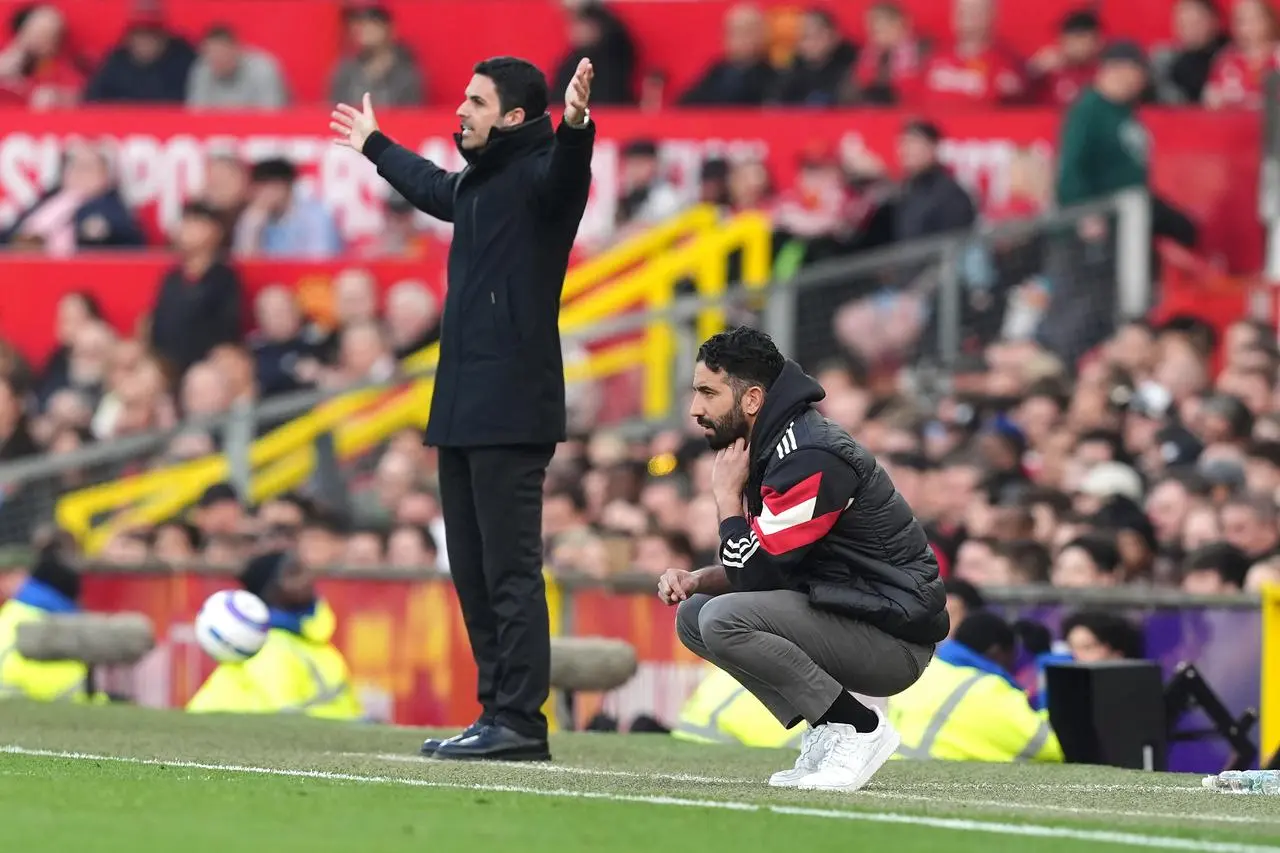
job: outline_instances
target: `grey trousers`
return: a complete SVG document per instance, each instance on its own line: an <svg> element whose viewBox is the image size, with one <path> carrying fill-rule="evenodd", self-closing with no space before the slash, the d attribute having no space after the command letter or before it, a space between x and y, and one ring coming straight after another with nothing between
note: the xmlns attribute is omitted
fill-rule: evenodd
<svg viewBox="0 0 1280 853"><path fill-rule="evenodd" d="M788 729L802 720L815 724L845 690L873 697L890 697L913 685L933 656L935 646L910 644L858 620L812 608L802 592L780 591L726 593L718 596L695 595L678 605L676 624L679 639L689 650L733 676Z"/></svg>

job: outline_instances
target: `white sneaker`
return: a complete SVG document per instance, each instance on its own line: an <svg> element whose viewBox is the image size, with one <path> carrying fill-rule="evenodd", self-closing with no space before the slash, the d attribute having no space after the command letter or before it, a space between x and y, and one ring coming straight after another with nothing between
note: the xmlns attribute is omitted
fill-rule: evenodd
<svg viewBox="0 0 1280 853"><path fill-rule="evenodd" d="M824 727L829 730L824 740L825 749L814 772L798 780L793 787L807 790L854 791L861 789L894 753L901 744L900 737L878 708L873 708L879 719L878 729L870 733L859 733L852 725L832 723Z"/></svg>
<svg viewBox="0 0 1280 853"><path fill-rule="evenodd" d="M802 778L816 771L820 760L825 751L825 742L826 726L819 726L815 728L807 728L801 738L800 753L793 768L776 772L769 778L769 785L773 787L793 787Z"/></svg>

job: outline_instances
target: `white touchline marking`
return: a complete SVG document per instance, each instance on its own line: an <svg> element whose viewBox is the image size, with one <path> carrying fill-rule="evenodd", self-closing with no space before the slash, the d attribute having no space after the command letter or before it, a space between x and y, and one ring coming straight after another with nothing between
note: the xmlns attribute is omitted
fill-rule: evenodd
<svg viewBox="0 0 1280 853"><path fill-rule="evenodd" d="M679 773L645 772L614 770L573 766L539 762L490 762L491 765L514 769L557 774L681 782L696 784L717 784L722 785L763 784L762 779L711 777ZM363 758L425 766L437 766L427 757L388 753L357 753L337 753L337 757Z"/></svg>
<svg viewBox="0 0 1280 853"><path fill-rule="evenodd" d="M895 789L906 791L912 790L985 791L993 793L1013 791L1072 792L1106 792L1113 791L1167 793L1176 792L1199 796L1211 792L1200 785L1133 785L1084 783L1056 785L1037 783L986 783L926 782L897 782L887 783ZM677 773L625 771L536 762L492 762L501 766L532 771L575 775L641 779L724 785L763 784L763 778L716 777ZM431 760L423 756L392 753L343 752L330 754L340 757L362 758L418 765L424 765Z"/></svg>
<svg viewBox="0 0 1280 853"><path fill-rule="evenodd" d="M1230 815L1129 811L990 800L948 799L948 805L999 808L1012 810L1047 811L1103 818L1116 817L1180 820L1192 819L1210 822L1252 824L1268 824L1276 822L1261 817ZM688 774L613 770L531 762L494 762L493 764L514 770L598 777L680 782L711 785L764 785L762 779L707 777ZM1212 792L1202 787L1160 786L1081 785L1069 786L1034 785L987 785L988 790L998 787L1053 791L1071 791L1146 790L1163 792L1184 792L1197 796ZM338 757L367 758L431 767L431 761L425 757L388 753L356 753L336 753ZM917 802L938 802L937 796L870 789L864 789L859 795L890 800ZM982 789L982 785L938 782L924 784L931 788ZM901 786L906 789L914 786L909 783Z"/></svg>
<svg viewBox="0 0 1280 853"><path fill-rule="evenodd" d="M345 782L517 794L546 797L624 802L737 811L916 826L937 829L1027 837L1055 838L1140 847L1193 851L1197 853L1280 853L1280 848L1231 842L1219 842L1184 838L1028 824L1018 824L891 813L863 812L726 801L555 789L543 789L507 785L451 783L399 777L361 775L311 770L297 770L239 765L227 765L177 760L172 761L25 748L12 745L0 747L0 753L78 761L91 761L257 775Z"/></svg>

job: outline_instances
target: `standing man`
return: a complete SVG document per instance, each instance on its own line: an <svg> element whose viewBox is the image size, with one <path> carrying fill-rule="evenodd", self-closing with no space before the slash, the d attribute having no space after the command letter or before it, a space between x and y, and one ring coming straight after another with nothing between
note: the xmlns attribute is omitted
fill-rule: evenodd
<svg viewBox="0 0 1280 853"><path fill-rule="evenodd" d="M380 131L367 93L361 110L340 103L332 114L336 143L360 152L377 166L379 174L418 209L454 225L437 371L425 443L439 448L439 480L449 562L478 671L479 719L457 736L423 743L422 753L448 759L548 760L547 722L541 710L549 694L550 642L541 553L542 486L556 444L566 438L565 392L558 317L568 258L588 199L595 128L587 109L594 68L583 58L566 92L563 121L553 128L545 76L527 60L499 56L478 63L457 113L461 128L454 138L468 166L452 174L397 144Z"/></svg>
<svg viewBox="0 0 1280 853"><path fill-rule="evenodd" d="M845 791L859 790L898 748L901 739L878 708L865 706L850 693L888 698L915 684L949 629L945 592L926 533L873 455L813 407L826 395L818 383L780 353L766 334L746 327L713 336L700 347L695 368L691 412L717 454L711 483L720 519L720 565L689 572L671 568L658 581L658 595L666 604L678 604L677 635L688 649L732 675L787 728L808 721L795 767L772 775L770 786Z"/></svg>

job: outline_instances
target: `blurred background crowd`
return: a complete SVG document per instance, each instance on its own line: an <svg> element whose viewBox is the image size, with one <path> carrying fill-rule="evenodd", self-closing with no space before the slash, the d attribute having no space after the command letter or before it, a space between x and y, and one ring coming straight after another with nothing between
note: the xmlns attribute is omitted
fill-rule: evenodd
<svg viewBox="0 0 1280 853"><path fill-rule="evenodd" d="M1011 319L1022 308L1043 319L1045 299L1033 286L1044 260L1026 246L992 257L1004 286L997 317L972 338L942 397L924 400L903 383L921 329L908 307L887 307L856 285L802 319L798 357L828 390L821 409L875 451L929 529L945 575L977 586L1150 584L1209 594L1251 590L1280 576L1280 417L1275 329L1244 317L1224 330L1193 316L1088 329L1059 346ZM785 53L770 10L747 3L728 7L721 34L702 34L706 72L681 92L642 62L643 48L611 3L565 3L563 56L547 69L553 92L561 91L579 56L591 56L598 72L593 104L660 110L675 107L909 108L893 158L817 138L805 150L792 185L779 186L762 158L707 156L690 191L667 180L660 137L619 140L617 217L607 239L580 247L586 258L700 203L770 215L777 268L782 247L795 247L800 266L975 226L1033 216L1065 202L1066 166L1031 148L1015 151L999 203L960 183L939 157L947 136L933 116L964 107L1037 106L1068 110L1087 92L1132 89L1123 109L1142 103L1222 111L1259 110L1280 37L1274 7L1262 0L1163 2L1169 39L1152 45L1107 30L1095 4L1062 5L1055 38L1029 54L1009 47L997 34L1003 7L994 0L948 0L949 30L924 31L909 7L890 1L859 4L864 37L856 39L825 4L793 12ZM237 407L293 392L402 379L405 358L430 346L439 334L439 300L429 282L409 278L383 288L360 265L376 257L411 260L439 249L440 242L400 197L384 200L385 225L371 238L348 240L331 210L300 188L298 167L286 157L211 156L203 182L160 245L137 222L108 148L84 139L65 150L59 178L0 233L9 252L70 258L87 251L151 248L172 258L146 310L126 324L109 321L91 291L67 293L58 304L52 356L34 364L11 346L0 351L0 461L11 462L141 435L164 434L163 451L111 470L114 477L219 451L221 434L207 424ZM637 430L598 419L606 387L574 386L574 437L559 449L547 484L544 535L551 570L595 575L696 567L712 559L718 534L708 483L711 460L693 424ZM14 4L0 61L0 91L11 106L43 111L93 104L185 105L190 110L275 110L295 105L281 60L238 37L235 23L214 22L191 37L172 28L174 3L134 3L118 45L100 57L81 53L73 36L83 5L51 3ZM266 537L303 534L309 562L352 566L438 564L447 568L432 452L408 429L352 465L344 506L301 491L255 503L226 483L209 490L191 511L162 525L120 532L100 554L105 561L239 560ZM347 43L330 70L328 100L354 102L367 90L376 104L410 108L452 101L425 77L392 9L375 1L341 5ZM286 282L248 292L238 265L250 258L336 260L342 265L320 310ZM55 484L11 483L0 509L0 527L12 541L51 516L59 491L89 482L74 469ZM1195 225L1175 210L1167 235L1193 246Z"/></svg>

